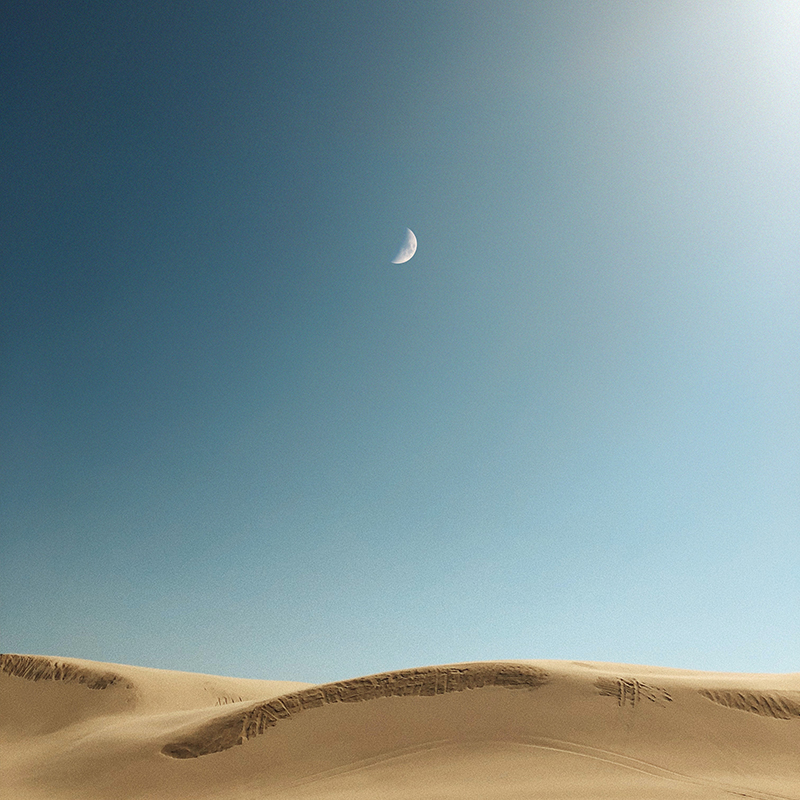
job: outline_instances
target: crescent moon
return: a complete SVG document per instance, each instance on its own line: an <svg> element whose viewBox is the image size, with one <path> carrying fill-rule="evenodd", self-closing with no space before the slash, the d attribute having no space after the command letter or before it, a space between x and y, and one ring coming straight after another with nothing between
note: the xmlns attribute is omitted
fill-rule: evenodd
<svg viewBox="0 0 800 800"><path fill-rule="evenodd" d="M392 263L397 264L401 264L406 262L412 258L416 251L417 247L417 240L415 235L411 230L407 228L404 240L395 256L392 260Z"/></svg>

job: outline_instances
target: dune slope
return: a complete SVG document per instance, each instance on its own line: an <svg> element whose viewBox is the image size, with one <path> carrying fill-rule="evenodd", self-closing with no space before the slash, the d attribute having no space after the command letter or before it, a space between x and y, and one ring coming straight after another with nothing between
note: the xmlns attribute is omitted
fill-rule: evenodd
<svg viewBox="0 0 800 800"><path fill-rule="evenodd" d="M748 798L800 800L800 675L717 674L613 664L542 661L505 661L437 666L374 675L318 686L299 683L235 679L38 656L0 655L0 797L21 800L177 798L239 799L430 798Z"/></svg>

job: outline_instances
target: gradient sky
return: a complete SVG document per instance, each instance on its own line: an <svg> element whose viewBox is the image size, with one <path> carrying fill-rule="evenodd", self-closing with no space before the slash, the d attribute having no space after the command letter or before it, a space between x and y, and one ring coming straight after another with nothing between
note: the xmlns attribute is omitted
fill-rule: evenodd
<svg viewBox="0 0 800 800"><path fill-rule="evenodd" d="M24 3L9 11L2 33L0 256L2 263L0 645L3 651L55 655L235 676L323 681L428 664L507 658L599 660L730 671L786 672L800 670L800 8L794 0L723 2L511 2L347 0L340 2L78 2ZM416 233L420 249L407 265L390 264L407 226Z"/></svg>

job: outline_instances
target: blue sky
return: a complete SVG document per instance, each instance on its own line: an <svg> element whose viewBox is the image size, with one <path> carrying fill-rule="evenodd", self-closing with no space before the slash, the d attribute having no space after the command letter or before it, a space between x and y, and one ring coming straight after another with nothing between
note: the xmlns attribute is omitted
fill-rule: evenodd
<svg viewBox="0 0 800 800"><path fill-rule="evenodd" d="M425 664L500 658L568 658L734 671L795 672L800 664L800 119L800 10L789 0L717 2L249 2L63 3L16 8L2 33L2 140L0 432L0 630L2 649L238 676L323 681ZM407 226L416 233L420 249L406 265L390 264Z"/></svg>

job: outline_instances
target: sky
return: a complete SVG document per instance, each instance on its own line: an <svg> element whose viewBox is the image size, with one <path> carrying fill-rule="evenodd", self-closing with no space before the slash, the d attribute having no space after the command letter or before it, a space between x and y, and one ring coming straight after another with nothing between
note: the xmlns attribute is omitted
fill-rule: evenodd
<svg viewBox="0 0 800 800"><path fill-rule="evenodd" d="M0 262L0 650L235 676L325 682L394 669L492 659L576 659L740 672L797 672L800 667L800 9L793 0L397 2L391 0L62 2L18 3L0 33ZM391 263L408 227L418 238L417 254L404 265Z"/></svg>

